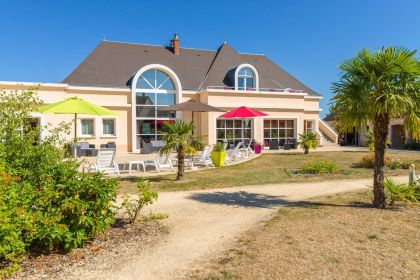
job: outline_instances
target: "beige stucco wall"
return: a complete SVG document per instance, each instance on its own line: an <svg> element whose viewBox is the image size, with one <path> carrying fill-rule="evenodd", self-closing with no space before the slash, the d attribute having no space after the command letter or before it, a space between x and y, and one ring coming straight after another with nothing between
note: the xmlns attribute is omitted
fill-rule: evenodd
<svg viewBox="0 0 420 280"><path fill-rule="evenodd" d="M245 106L261 110L270 116L253 119L253 137L258 141L263 142L263 122L264 118L291 119L296 120L296 136L304 131L304 120L315 120L315 129L318 129L319 109L319 98L300 93L251 92L227 91L217 90L196 92L189 91L183 92L180 100L184 102L192 98L227 111L240 106ZM79 115L79 119L90 118L95 119L95 135L89 138L83 138L98 147L110 141L116 142L118 151L124 152L132 151L132 120L131 102L132 98L131 89L125 88L112 88L90 87L72 86L65 84L40 84L34 83L0 82L0 88L7 91L22 90L37 86L39 96L44 103L49 104L71 97L79 97L98 105L103 106L118 113L116 120L116 137L103 137L102 132L102 119L110 117L88 116ZM216 118L223 113L208 112L210 113L194 113L194 118L197 133L203 136L203 140L212 145L216 142ZM44 125L50 123L55 126L62 122L73 122L74 115L61 115L47 114L40 117ZM181 114L183 119L191 119L191 113L186 112ZM67 138L70 140L74 132ZM77 136L81 137L80 130Z"/></svg>

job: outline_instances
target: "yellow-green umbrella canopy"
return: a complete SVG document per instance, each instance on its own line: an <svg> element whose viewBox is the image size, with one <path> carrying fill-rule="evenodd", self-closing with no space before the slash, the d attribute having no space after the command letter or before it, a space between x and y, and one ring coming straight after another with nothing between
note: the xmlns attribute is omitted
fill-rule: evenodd
<svg viewBox="0 0 420 280"><path fill-rule="evenodd" d="M105 108L91 103L82 99L76 97L72 97L65 100L39 107L37 111L41 113L67 114L78 114L97 115L101 116L108 115L117 115L117 113Z"/></svg>
<svg viewBox="0 0 420 280"><path fill-rule="evenodd" d="M44 114L48 113L61 114L74 114L75 126L74 138L77 139L77 114L95 115L102 116L119 115L113 111L97 105L91 103L87 101L76 97L72 97L65 100L61 101L55 103L42 106L36 109L37 111Z"/></svg>

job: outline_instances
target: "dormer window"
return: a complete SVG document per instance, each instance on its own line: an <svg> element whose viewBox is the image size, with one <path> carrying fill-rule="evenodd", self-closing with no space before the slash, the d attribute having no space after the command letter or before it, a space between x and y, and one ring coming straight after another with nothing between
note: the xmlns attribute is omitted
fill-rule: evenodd
<svg viewBox="0 0 420 280"><path fill-rule="evenodd" d="M246 64L242 64L236 68L235 75L235 89L238 90L259 90L258 72L256 70L252 65Z"/></svg>
<svg viewBox="0 0 420 280"><path fill-rule="evenodd" d="M249 68L245 67L241 69L238 74L238 90L250 90L254 89L254 74L252 70Z"/></svg>

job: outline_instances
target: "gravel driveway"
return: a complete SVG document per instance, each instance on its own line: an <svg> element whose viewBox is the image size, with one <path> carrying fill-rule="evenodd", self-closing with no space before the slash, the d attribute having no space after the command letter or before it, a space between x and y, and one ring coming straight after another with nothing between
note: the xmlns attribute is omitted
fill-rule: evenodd
<svg viewBox="0 0 420 280"><path fill-rule="evenodd" d="M170 233L156 245L143 251L139 251L130 261L122 263L116 260L114 264L100 264L95 271L80 270L74 273L74 279L177 279L194 269L199 268L200 261L213 257L229 247L230 243L241 233L266 220L274 213L277 208L293 201L302 200L317 196L364 189L373 184L371 179L362 179L360 180L344 180L312 183L278 184L259 186L247 186L200 191L168 192L160 193L159 200L149 209L155 212L169 213L169 218L164 221L168 226ZM399 177L397 181L405 181L406 178Z"/></svg>

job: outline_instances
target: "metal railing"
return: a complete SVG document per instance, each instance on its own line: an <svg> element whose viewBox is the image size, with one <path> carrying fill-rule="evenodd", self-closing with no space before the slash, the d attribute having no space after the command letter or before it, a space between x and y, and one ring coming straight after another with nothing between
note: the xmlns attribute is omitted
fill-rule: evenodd
<svg viewBox="0 0 420 280"><path fill-rule="evenodd" d="M236 89L239 91L245 91L243 92L252 91L261 92L288 93L304 93L304 91L302 90L298 90L290 88L281 89L275 88L259 88L258 90L255 88L247 88L243 89ZM219 90L225 90L229 91L236 90L235 87L223 86L208 86L207 89L208 90L214 89Z"/></svg>

